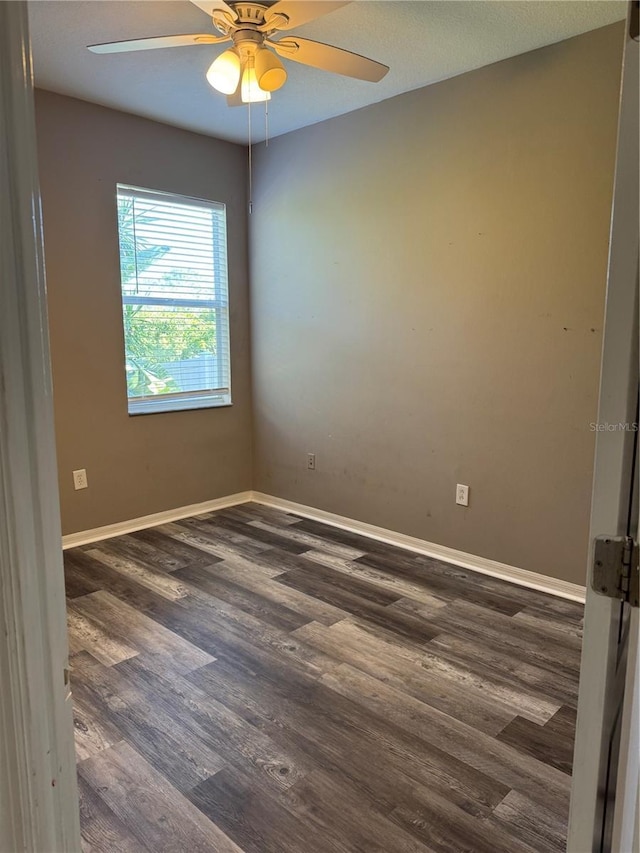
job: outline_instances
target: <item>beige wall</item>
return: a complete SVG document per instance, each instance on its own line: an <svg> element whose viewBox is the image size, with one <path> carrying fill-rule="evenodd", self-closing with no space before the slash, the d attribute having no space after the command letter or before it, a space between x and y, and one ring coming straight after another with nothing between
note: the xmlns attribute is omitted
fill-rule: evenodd
<svg viewBox="0 0 640 853"><path fill-rule="evenodd" d="M595 420L623 26L614 25L275 139L257 154L251 241L256 489L568 581L584 582L594 435L588 425ZM465 509L453 503L456 482L471 486L471 505ZM317 471L306 471L307 451L317 453Z"/></svg>
<svg viewBox="0 0 640 853"><path fill-rule="evenodd" d="M40 174L43 204L60 489L64 533L70 533L234 493L251 487L251 424L245 182L246 149L48 92L38 92L36 100ZM128 417L124 371L115 186L119 182L217 200L227 204L232 355L233 407ZM74 492L71 471L86 467L90 488Z"/></svg>

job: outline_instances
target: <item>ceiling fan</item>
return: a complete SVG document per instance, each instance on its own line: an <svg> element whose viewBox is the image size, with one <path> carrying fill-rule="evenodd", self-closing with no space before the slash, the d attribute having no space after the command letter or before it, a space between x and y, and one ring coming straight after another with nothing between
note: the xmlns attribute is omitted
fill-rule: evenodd
<svg viewBox="0 0 640 853"><path fill-rule="evenodd" d="M268 100L286 81L287 73L280 57L335 73L371 82L379 82L389 70L387 66L349 51L294 35L273 40L273 36L309 22L348 3L329 0L281 0L272 4L240 1L227 3L223 0L190 0L210 16L214 25L221 35L203 33L154 37L91 45L87 48L95 53L112 53L194 45L233 42L232 46L218 56L207 71L207 79L211 86L227 96L229 106Z"/></svg>

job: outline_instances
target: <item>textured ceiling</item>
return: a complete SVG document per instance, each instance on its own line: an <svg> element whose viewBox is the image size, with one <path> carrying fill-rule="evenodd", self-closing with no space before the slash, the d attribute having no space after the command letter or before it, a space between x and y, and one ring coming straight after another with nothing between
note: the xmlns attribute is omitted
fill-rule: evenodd
<svg viewBox="0 0 640 853"><path fill-rule="evenodd" d="M289 78L283 89L275 93L269 105L269 134L275 136L426 85L614 22L625 17L625 2L616 0L358 0L294 31L301 35L343 47L387 64L391 70L379 84L356 81L286 61ZM247 142L247 109L227 107L225 98L210 88L204 76L210 62L225 47L206 45L110 55L95 55L86 50L86 44L176 33L216 32L206 14L186 0L116 1L35 0L29 4L36 84L43 88L235 142ZM252 109L254 141L264 139L264 107L260 104Z"/></svg>

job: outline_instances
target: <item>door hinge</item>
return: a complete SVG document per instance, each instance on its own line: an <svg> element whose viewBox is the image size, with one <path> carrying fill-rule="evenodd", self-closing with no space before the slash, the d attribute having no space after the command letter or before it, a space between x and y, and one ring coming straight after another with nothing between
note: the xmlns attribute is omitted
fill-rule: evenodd
<svg viewBox="0 0 640 853"><path fill-rule="evenodd" d="M640 581L639 566L639 551L638 544L630 537L620 537L600 536L595 538L594 565L592 579L592 589L597 592L608 597L620 599L635 607L639 606Z"/></svg>

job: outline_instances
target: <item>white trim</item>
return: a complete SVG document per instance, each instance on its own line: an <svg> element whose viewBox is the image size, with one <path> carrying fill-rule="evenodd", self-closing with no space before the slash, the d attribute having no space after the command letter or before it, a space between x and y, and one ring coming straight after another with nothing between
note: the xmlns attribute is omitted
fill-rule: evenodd
<svg viewBox="0 0 640 853"><path fill-rule="evenodd" d="M611 850L630 851L640 849L633 838L640 810L640 658L639 650L640 616L638 608L633 607L629 617L625 692L623 702L620 729L620 744L618 773L616 785L616 807L614 811Z"/></svg>
<svg viewBox="0 0 640 853"><path fill-rule="evenodd" d="M181 507L100 527L62 536L63 549L84 545L109 538L122 535L193 516L233 506L251 501L253 496L251 491L242 492L200 503Z"/></svg>
<svg viewBox="0 0 640 853"><path fill-rule="evenodd" d="M128 412L129 416L147 415L157 413L228 407L232 405L231 395L228 389L223 392L217 391L205 391L189 393L161 394L154 397L128 397Z"/></svg>
<svg viewBox="0 0 640 853"><path fill-rule="evenodd" d="M403 534L311 507L254 491L252 498L254 502L286 511L402 548L474 571L574 601L585 602L585 587L526 570Z"/></svg>

